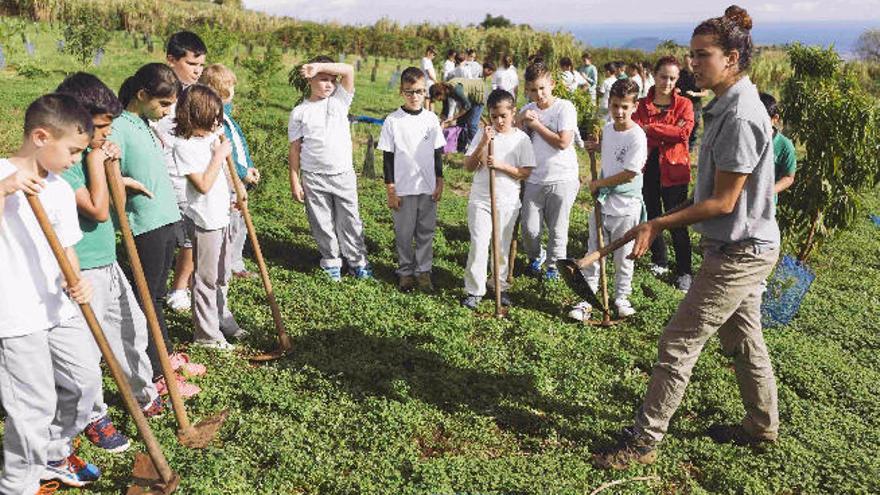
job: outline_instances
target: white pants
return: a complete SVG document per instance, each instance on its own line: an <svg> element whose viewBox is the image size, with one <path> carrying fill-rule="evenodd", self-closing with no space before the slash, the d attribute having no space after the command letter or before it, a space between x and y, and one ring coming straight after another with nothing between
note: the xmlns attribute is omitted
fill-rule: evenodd
<svg viewBox="0 0 880 495"><path fill-rule="evenodd" d="M632 250L635 241L631 241L614 252L613 256L615 267L615 286L614 299L621 298L627 298L632 292L632 280L635 261L627 258ZM606 245L613 240L618 239L639 223L638 215L628 216L611 216L603 214L603 240ZM598 261L580 270L590 287L597 287L599 282L599 263ZM598 249L598 242L595 218L595 213L591 212L589 216L589 228L588 251L592 252Z"/></svg>
<svg viewBox="0 0 880 495"><path fill-rule="evenodd" d="M490 204L486 202L469 202L467 210L470 236L470 246L465 273L464 285L467 294L481 297L487 293L487 275L490 249L492 242L492 221ZM509 286L507 282L508 272L508 260L510 245L519 208L498 208L498 217L500 236L500 249L499 272L502 292L508 290ZM489 279L488 285L494 289L494 277Z"/></svg>
<svg viewBox="0 0 880 495"><path fill-rule="evenodd" d="M158 395L152 380L153 370L146 352L149 337L146 319L124 274L117 262L108 265L82 271L82 276L90 282L95 291L90 304L105 334L112 351L129 383L136 399L142 407L150 404ZM99 419L107 414L107 406L101 394L95 404L89 422ZM100 352L95 343L95 355L100 360Z"/></svg>
<svg viewBox="0 0 880 495"><path fill-rule="evenodd" d="M342 256L346 259L350 267L364 267L367 263L363 224L359 214L356 174L352 171L331 175L320 174L302 171L302 184L305 194L305 204L310 228L322 257L320 264L323 268L342 266Z"/></svg>
<svg viewBox="0 0 880 495"><path fill-rule="evenodd" d="M101 372L95 350L94 340L81 316L76 316L50 329L22 336L0 339L0 399L7 415L3 437L3 472L0 478L0 493L11 495L33 495L39 488L39 480L48 461L64 460L72 451L71 441L88 425L91 412L101 391Z"/></svg>
<svg viewBox="0 0 880 495"><path fill-rule="evenodd" d="M248 233L243 214L237 209L231 210L229 229L230 229L231 257L231 272L246 272L246 267L243 258L243 249L248 237Z"/></svg>
<svg viewBox="0 0 880 495"><path fill-rule="evenodd" d="M524 250L530 259L540 258L542 254L541 239L545 225L548 232L548 240L546 254L546 263L548 267L555 266L556 259L563 259L567 257L567 248L570 212L580 188L580 181L571 181L549 184L539 184L525 183L524 187L521 216L522 233Z"/></svg>

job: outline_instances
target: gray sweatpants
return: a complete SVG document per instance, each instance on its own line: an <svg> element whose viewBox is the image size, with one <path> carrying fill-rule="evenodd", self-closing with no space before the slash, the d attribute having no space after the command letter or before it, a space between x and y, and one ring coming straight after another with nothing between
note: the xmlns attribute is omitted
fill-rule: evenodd
<svg viewBox="0 0 880 495"><path fill-rule="evenodd" d="M90 282L94 290L90 304L100 323L110 346L132 388L133 394L141 406L148 406L158 395L152 380L153 370L146 352L149 337L146 319L121 268L115 262L106 266L82 271L82 276ZM101 394L95 404L89 422L99 419L107 414L107 406ZM100 352L95 344L95 355L100 361Z"/></svg>
<svg viewBox="0 0 880 495"><path fill-rule="evenodd" d="M757 437L775 441L779 426L777 388L769 354L763 338L760 307L764 281L770 273L779 255L779 249L764 250L751 243L724 246L703 240L703 262L688 292L659 339L658 361L654 366L644 401L635 418L636 430L659 442L666 433L670 420L681 402L693 368L705 344L712 335L718 333L723 353L734 358L735 372L746 414L743 423L744 430Z"/></svg>
<svg viewBox="0 0 880 495"><path fill-rule="evenodd" d="M305 194L305 204L310 228L322 257L320 264L322 268L342 266L342 256L352 268L362 267L367 264L363 225L359 214L356 173L352 170L340 174L328 175L302 171L302 184Z"/></svg>
<svg viewBox="0 0 880 495"><path fill-rule="evenodd" d="M467 210L470 236L470 246L464 280L465 290L468 295L483 296L487 293L487 273L489 265L489 255L492 242L492 228L491 207L489 203L483 202L469 202ZM508 259L512 235L518 212L518 208L498 208L498 215L500 238L500 250L499 271L502 292L508 290ZM494 288L494 278L488 278L488 286Z"/></svg>
<svg viewBox="0 0 880 495"><path fill-rule="evenodd" d="M48 461L62 460L72 453L72 441L88 424L91 411L101 391L102 381L92 337L82 316L76 316L47 331L39 331L23 336L0 339L0 400L7 415L3 440L4 455L2 476L0 480L0 493L14 495L33 495L39 488L39 480Z"/></svg>
<svg viewBox="0 0 880 495"><path fill-rule="evenodd" d="M536 259L542 257L543 252L541 240L545 225L548 232L548 241L546 253L546 267L555 266L555 260L567 258L567 248L570 212L580 188L580 184L578 180L549 184L534 184L526 182L524 188L521 212L521 220L523 244L524 250L530 259Z"/></svg>
<svg viewBox="0 0 880 495"><path fill-rule="evenodd" d="M632 283L635 261L628 258L634 244L633 240L615 251L613 257L615 266L614 293L614 299L623 298L628 298L632 291ZM603 240L606 245L613 240L618 239L639 223L639 216L612 216L603 214ZM599 282L600 265L598 261L580 270L590 287L597 287ZM588 251L592 252L598 249L598 242L595 213L591 212L588 219L589 228Z"/></svg>
<svg viewBox="0 0 880 495"><path fill-rule="evenodd" d="M431 271L433 258L433 241L437 220L437 204L430 194L400 196L400 206L398 210L392 210L393 214L396 247L398 255L399 268L396 273L400 276L410 276Z"/></svg>
<svg viewBox="0 0 880 495"><path fill-rule="evenodd" d="M192 240L194 268L192 291L192 313L195 321L194 342L201 343L226 342L226 337L237 333L239 327L228 307L227 295L229 286L231 254L228 228L209 230L203 229L187 218L187 225Z"/></svg>
<svg viewBox="0 0 880 495"><path fill-rule="evenodd" d="M248 234L244 217L238 209L233 209L231 212L229 230L230 228L231 272L244 272L246 269L243 259L243 249L248 237Z"/></svg>

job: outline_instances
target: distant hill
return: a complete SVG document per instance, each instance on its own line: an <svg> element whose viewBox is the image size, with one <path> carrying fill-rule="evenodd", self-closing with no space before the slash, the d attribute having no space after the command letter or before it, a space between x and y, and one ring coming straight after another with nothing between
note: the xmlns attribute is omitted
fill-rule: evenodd
<svg viewBox="0 0 880 495"><path fill-rule="evenodd" d="M657 45L663 41L659 38L653 37L639 37L626 42L623 46L623 48L641 50L648 52L652 52L656 49Z"/></svg>

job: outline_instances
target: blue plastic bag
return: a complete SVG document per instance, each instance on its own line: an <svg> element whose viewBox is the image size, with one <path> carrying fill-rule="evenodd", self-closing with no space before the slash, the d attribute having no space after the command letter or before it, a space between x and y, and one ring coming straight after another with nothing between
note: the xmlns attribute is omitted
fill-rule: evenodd
<svg viewBox="0 0 880 495"><path fill-rule="evenodd" d="M872 221L876 226L880 227L880 216L873 214L872 215L871 213L870 218Z"/></svg>
<svg viewBox="0 0 880 495"><path fill-rule="evenodd" d="M762 323L765 328L788 324L793 319L801 305L806 294L815 278L814 272L803 263L789 255L784 255L775 270L768 280L761 307Z"/></svg>

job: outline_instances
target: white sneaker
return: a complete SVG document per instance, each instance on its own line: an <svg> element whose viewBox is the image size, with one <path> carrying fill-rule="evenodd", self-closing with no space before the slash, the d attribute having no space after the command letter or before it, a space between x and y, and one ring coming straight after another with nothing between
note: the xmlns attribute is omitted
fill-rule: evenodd
<svg viewBox="0 0 880 495"><path fill-rule="evenodd" d="M215 349L225 351L234 351L236 346L226 341L221 341L199 342L197 341L192 344L204 348Z"/></svg>
<svg viewBox="0 0 880 495"><path fill-rule="evenodd" d="M615 300L615 305L617 309L618 315L621 318L625 318L631 316L636 313L636 311L628 299L622 297Z"/></svg>
<svg viewBox="0 0 880 495"><path fill-rule="evenodd" d="M184 312L191 309L191 297L188 289L181 290L172 290L166 298L166 303L169 308L177 312Z"/></svg>
<svg viewBox="0 0 880 495"><path fill-rule="evenodd" d="M591 304L586 301L581 301L573 307L571 311L568 314L569 317L577 321L581 321L582 322L588 319L591 313L592 309Z"/></svg>
<svg viewBox="0 0 880 495"><path fill-rule="evenodd" d="M688 292L691 286L692 282L692 276L689 274L684 274L679 276L676 283L678 290L684 293Z"/></svg>
<svg viewBox="0 0 880 495"><path fill-rule="evenodd" d="M658 276L666 275L670 271L668 267L658 265L651 263L649 267L651 272L654 276Z"/></svg>

